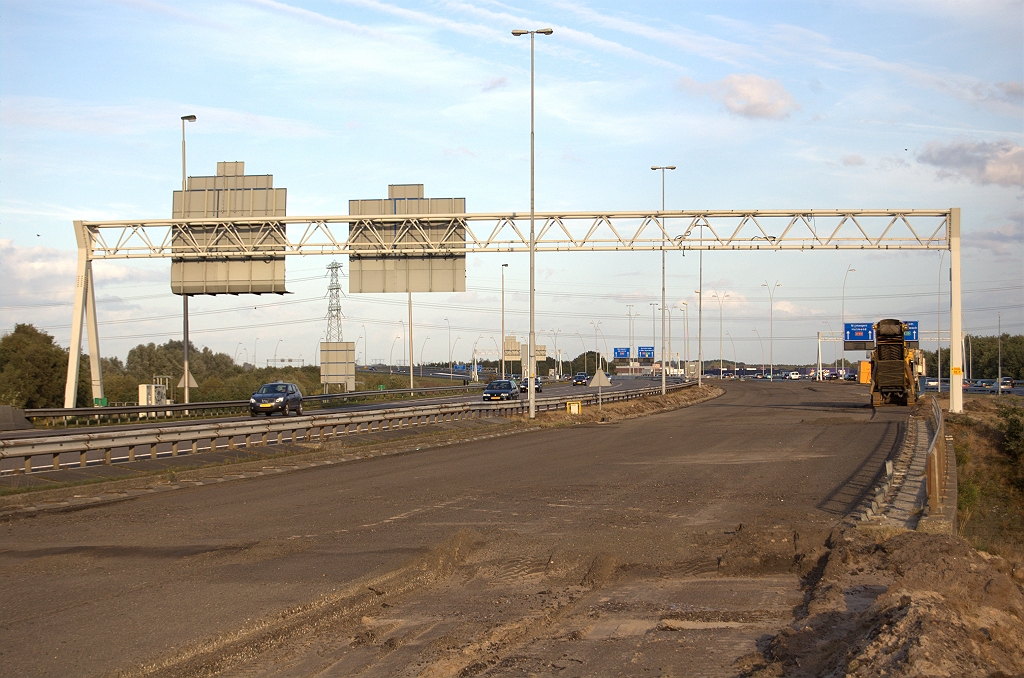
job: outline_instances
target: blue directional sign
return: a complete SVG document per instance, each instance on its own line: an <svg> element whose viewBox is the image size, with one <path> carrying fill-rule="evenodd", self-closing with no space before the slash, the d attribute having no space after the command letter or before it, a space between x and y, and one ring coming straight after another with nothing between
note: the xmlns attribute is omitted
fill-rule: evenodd
<svg viewBox="0 0 1024 678"><path fill-rule="evenodd" d="M654 352L655 350L653 346L638 346L638 359L654 359Z"/></svg>
<svg viewBox="0 0 1024 678"><path fill-rule="evenodd" d="M908 328L904 333L904 337L905 341L919 341L919 325L918 321L904 321Z"/></svg>
<svg viewBox="0 0 1024 678"><path fill-rule="evenodd" d="M614 348L613 350L615 359L630 359L630 347L625 348Z"/></svg>
<svg viewBox="0 0 1024 678"><path fill-rule="evenodd" d="M873 325L870 323L846 323L844 326L844 341L869 341L873 342L875 338Z"/></svg>

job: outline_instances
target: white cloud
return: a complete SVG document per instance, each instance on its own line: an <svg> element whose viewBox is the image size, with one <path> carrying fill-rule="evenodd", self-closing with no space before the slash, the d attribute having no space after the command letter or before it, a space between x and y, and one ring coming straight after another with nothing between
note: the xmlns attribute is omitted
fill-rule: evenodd
<svg viewBox="0 0 1024 678"><path fill-rule="evenodd" d="M753 74L731 74L720 80L702 84L687 77L680 78L678 85L680 89L696 94L706 95L721 101L730 112L747 118L780 119L787 117L800 107L778 79L769 79Z"/></svg>
<svg viewBox="0 0 1024 678"><path fill-rule="evenodd" d="M977 249L999 257L1020 257L1021 251L1024 246L1024 213L1018 213L1011 216L1009 223L993 228L967 232L963 234L962 242L965 249Z"/></svg>
<svg viewBox="0 0 1024 678"><path fill-rule="evenodd" d="M937 142L930 143L916 158L920 162L939 167L938 175L943 178L950 177L964 178L976 184L994 184L1008 187L1013 186L1024 187L1024 147L1006 140L991 142L956 142L944 145Z"/></svg>
<svg viewBox="0 0 1024 678"><path fill-rule="evenodd" d="M843 164L847 166L858 166L866 164L864 158L859 155L851 154L852 155L845 156L842 160Z"/></svg>
<svg viewBox="0 0 1024 678"><path fill-rule="evenodd" d="M177 120L185 109L195 114L203 121L203 125L189 129L192 134L209 133L259 135L263 137L282 138L313 138L326 136L327 132L307 122L254 114L246 111L193 105L170 101L141 101L133 104L111 105L97 105L78 100L27 96L13 96L5 98L0 107L0 120L7 129L39 128L87 135L122 136L145 136L166 131L169 120Z"/></svg>

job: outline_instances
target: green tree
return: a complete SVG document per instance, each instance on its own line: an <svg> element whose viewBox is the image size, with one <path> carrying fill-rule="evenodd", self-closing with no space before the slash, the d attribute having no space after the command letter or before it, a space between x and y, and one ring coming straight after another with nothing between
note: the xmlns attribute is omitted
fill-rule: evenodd
<svg viewBox="0 0 1024 678"><path fill-rule="evenodd" d="M30 324L16 324L13 332L0 339L0 404L29 409L51 407L61 407L63 403L68 361L68 351L56 344L52 336L38 330ZM81 362L77 396L79 405L91 405L91 390L89 384L89 364L86 356Z"/></svg>

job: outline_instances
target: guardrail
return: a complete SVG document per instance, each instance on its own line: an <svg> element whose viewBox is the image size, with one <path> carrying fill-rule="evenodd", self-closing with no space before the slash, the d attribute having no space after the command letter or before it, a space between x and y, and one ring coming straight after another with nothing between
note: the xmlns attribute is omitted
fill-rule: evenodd
<svg viewBox="0 0 1024 678"><path fill-rule="evenodd" d="M177 419L244 414L248 413L249 399L233 401L178 403L172 405L92 407L76 408L45 408L25 410L25 417L37 425L47 428L63 426L73 426L130 423L143 420ZM361 399L371 400L383 397L406 396L420 396L477 390L484 388L484 383L465 386L425 387L420 388L359 391L345 393L310 395L303 398L304 405L322 405L328 401L341 401Z"/></svg>
<svg viewBox="0 0 1024 678"><path fill-rule="evenodd" d="M55 436L0 440L0 461L17 460L19 464L2 473L31 473L34 469L33 458L44 456L51 457L45 470L134 461L140 454L151 459L210 451L219 448L236 449L240 441L245 446L320 441L339 436L405 428L466 419L523 414L528 406L525 400L512 401L464 403L416 406L349 413L341 412L306 415L300 417L265 419L146 429L142 431L96 431ZM586 404L598 404L598 393L535 399L537 411L562 409L568 401L581 401ZM601 402L606 403L632 399L660 393L660 386L601 395ZM693 386L693 381L668 385L670 391ZM78 461L62 461L62 455L78 455Z"/></svg>
<svg viewBox="0 0 1024 678"><path fill-rule="evenodd" d="M940 404L936 396L926 395L929 402L929 417L934 431L928 447L926 462L926 488L928 503L928 515L920 521L929 524L930 531L955 531L957 503L957 484L955 458L952 448L952 442L945 434L944 421Z"/></svg>

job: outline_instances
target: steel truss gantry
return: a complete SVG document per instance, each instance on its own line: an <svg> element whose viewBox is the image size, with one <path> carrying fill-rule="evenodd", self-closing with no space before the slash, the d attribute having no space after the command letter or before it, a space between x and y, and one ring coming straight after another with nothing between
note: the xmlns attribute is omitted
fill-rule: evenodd
<svg viewBox="0 0 1024 678"><path fill-rule="evenodd" d="M461 256L480 253L529 252L529 212L502 213L359 216L344 215L300 217L181 220L74 221L79 247L79 258L71 342L73 358L80 349L83 318L87 322L94 398L102 398L98 337L91 279L92 261L110 259L228 260L294 255L417 256ZM952 337L961 333L960 268L960 208L890 210L886 209L716 210L581 212L537 212L536 252L660 251L665 250L799 251L814 250L949 250L952 276L951 295ZM74 405L79 361L70 358L65 405ZM962 374L955 374L950 411L960 412ZM951 342L953 366L963 362L959 342ZM193 230L204 232L202 238L191 237Z"/></svg>

